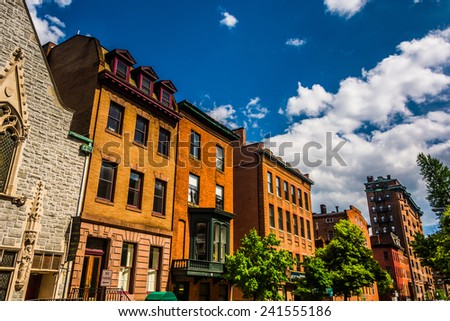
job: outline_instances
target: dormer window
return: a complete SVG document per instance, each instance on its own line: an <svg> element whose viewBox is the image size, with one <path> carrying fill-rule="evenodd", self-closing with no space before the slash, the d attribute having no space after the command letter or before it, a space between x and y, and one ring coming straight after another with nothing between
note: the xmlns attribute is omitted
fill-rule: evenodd
<svg viewBox="0 0 450 321"><path fill-rule="evenodd" d="M127 81L128 79L128 74L129 68L125 63L118 59L116 61L115 70L115 74L119 77Z"/></svg>
<svg viewBox="0 0 450 321"><path fill-rule="evenodd" d="M169 107L171 107L171 94L165 90L163 88L161 91L161 102L164 106Z"/></svg>
<svg viewBox="0 0 450 321"><path fill-rule="evenodd" d="M141 80L141 84L140 88L142 92L149 96L151 95L151 91L152 83L148 78L144 77L142 77Z"/></svg>

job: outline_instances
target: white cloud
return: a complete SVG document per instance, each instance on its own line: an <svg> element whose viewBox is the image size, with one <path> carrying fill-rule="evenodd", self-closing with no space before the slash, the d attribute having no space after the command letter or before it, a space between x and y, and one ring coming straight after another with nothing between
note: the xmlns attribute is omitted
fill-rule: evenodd
<svg viewBox="0 0 450 321"><path fill-rule="evenodd" d="M306 40L301 39L297 38L291 38L287 40L285 44L290 46L299 47L304 45L305 43L306 45Z"/></svg>
<svg viewBox="0 0 450 321"><path fill-rule="evenodd" d="M286 111L288 115L292 116L295 115L299 115L303 113L309 116L316 116L320 114L327 106L331 101L333 96L329 93L327 93L323 87L316 84L312 86L312 90L305 87L303 87L299 81L298 86L298 96L296 96L289 98Z"/></svg>
<svg viewBox="0 0 450 321"><path fill-rule="evenodd" d="M42 19L38 14L38 9L45 5L44 0L26 0L27 5L29 9L32 20L37 32L41 44L44 44L48 42L52 42L57 43L66 36L62 29L65 28L65 24L59 18L47 14ZM61 7L65 7L71 4L72 0L53 0L57 5Z"/></svg>
<svg viewBox="0 0 450 321"><path fill-rule="evenodd" d="M269 110L265 107L261 106L259 97L257 97L250 99L250 101L245 107L245 111L244 109L243 114L247 117L251 119L263 119L269 112Z"/></svg>
<svg viewBox="0 0 450 321"><path fill-rule="evenodd" d="M225 25L230 29L235 27L238 22L238 20L232 15L227 12L222 12L222 16L224 17L221 21L220 19L220 24Z"/></svg>
<svg viewBox="0 0 450 321"><path fill-rule="evenodd" d="M216 106L214 108L208 111L207 110L207 114L222 124L232 129L239 127L235 122L236 118L236 111L232 105L228 104L224 105Z"/></svg>
<svg viewBox="0 0 450 321"><path fill-rule="evenodd" d="M341 209L346 208L351 204L359 208L368 220L367 205L363 186L367 176L385 176L389 174L398 179L408 190L425 213L423 220L424 225L435 224L434 214L429 211L429 206L425 198L426 188L420 176L416 161L417 153L422 152L429 153L450 165L450 101L447 94L450 89L450 77L446 72L450 64L450 29L432 32L420 39L402 42L398 47L398 53L385 58L371 70L362 72L361 77L350 77L341 81L339 89L336 93L328 93L321 85L315 85L310 89L303 87L299 84L297 95L290 98L285 109L287 117L295 117L303 114L309 117L293 123L283 135L272 137L273 143L292 142L292 148L286 149L283 157L309 175L316 183L313 187L313 210L318 211L319 204L323 203L329 206L339 205ZM330 149L335 148L344 139L345 143L338 152L347 166L342 166L334 159L326 166L326 144L327 131L331 133L332 140L329 144ZM429 102L440 101L440 105L447 104L441 111L426 111ZM318 142L323 148L303 149L308 142ZM408 107L411 102L419 105L424 112L420 113ZM308 160L312 162L318 160L324 161L320 167L306 164ZM279 154L275 147L272 152ZM299 160L294 157L300 153Z"/></svg>
<svg viewBox="0 0 450 321"><path fill-rule="evenodd" d="M324 3L328 11L330 12L346 18L350 18L361 10L366 4L369 0L324 0Z"/></svg>

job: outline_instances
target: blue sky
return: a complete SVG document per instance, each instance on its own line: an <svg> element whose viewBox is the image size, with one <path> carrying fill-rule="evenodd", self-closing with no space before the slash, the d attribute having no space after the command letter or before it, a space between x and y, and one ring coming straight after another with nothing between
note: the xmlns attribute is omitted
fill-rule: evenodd
<svg viewBox="0 0 450 321"><path fill-rule="evenodd" d="M426 190L415 163L418 152L429 153L450 165L450 0L289 0L277 1L248 0L244 1L230 0L143 1L27 0L42 43L49 41L59 43L78 33L96 37L108 49L120 48L129 50L139 65L151 65L162 79L171 79L178 89L177 100L187 99L229 127L246 126L249 140L258 141L269 135L272 142L278 145L272 150L291 162L315 181L313 189L313 210L318 211L320 203L347 208L352 203L368 217L363 185L367 175L396 177L406 186L425 213L423 219L426 231L430 231L435 222L425 198ZM339 153L346 165L334 161L327 167L325 151L327 132L332 136L332 148L345 141ZM309 142L320 143L323 149L312 148L305 162L305 148ZM307 165L307 159L324 161L320 166ZM278 148L282 142L292 142L291 146L283 151Z"/></svg>

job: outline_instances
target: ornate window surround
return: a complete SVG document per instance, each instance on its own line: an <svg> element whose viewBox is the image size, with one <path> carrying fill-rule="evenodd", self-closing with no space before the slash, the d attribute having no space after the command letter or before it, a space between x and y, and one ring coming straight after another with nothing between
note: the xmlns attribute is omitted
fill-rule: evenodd
<svg viewBox="0 0 450 321"><path fill-rule="evenodd" d="M17 187L17 175L22 156L25 141L29 133L28 115L24 84L24 75L23 68L24 58L22 48L16 48L12 54L10 60L0 72L0 135L8 133L15 142L15 147L9 162L9 168L4 187L0 192L0 198L9 200L18 206L24 205L26 199L24 196L16 195Z"/></svg>

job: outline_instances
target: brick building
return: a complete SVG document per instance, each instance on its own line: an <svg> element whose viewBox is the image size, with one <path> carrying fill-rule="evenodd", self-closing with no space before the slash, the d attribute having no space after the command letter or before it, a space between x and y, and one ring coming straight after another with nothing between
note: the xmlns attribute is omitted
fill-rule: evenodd
<svg viewBox="0 0 450 321"><path fill-rule="evenodd" d="M347 209L340 211L337 205L335 211L328 212L326 205L322 204L320 206L320 213L313 213L314 233L316 247L323 247L333 239L334 235L334 226L341 220L348 220L359 228L363 232L366 242L366 246L370 249L372 249L368 225L361 212L361 211L352 205ZM358 297L353 295L350 300L378 301L379 298L376 283L371 287L364 287L362 290L362 295ZM342 300L343 298L336 297L335 300Z"/></svg>
<svg viewBox="0 0 450 321"><path fill-rule="evenodd" d="M178 144L174 211L174 231L172 253L171 278L172 289L180 300L228 300L230 295L229 285L221 280L226 254L232 254L233 248L233 175L233 149L231 142L237 140L238 136L187 101L182 101L179 105L179 111L182 118L179 123Z"/></svg>
<svg viewBox="0 0 450 321"><path fill-rule="evenodd" d="M367 177L367 181L364 185L367 198L372 229L372 234L377 237L377 245L374 249L377 253L377 257L383 257L384 264L394 281L398 278L397 275L403 275L403 280L405 274L396 271L395 267L398 267L398 260L393 260L397 257L401 260L402 254L407 260L410 271L405 273L408 280L408 290L406 290L403 284L397 283L395 285L397 293L401 298L415 300L425 300L427 291L431 294L434 290L434 285L431 268L420 265L420 260L414 254L411 244L416 233L423 233L421 218L423 214L406 189L398 180L388 175L386 178L380 176L376 179L372 176ZM392 245L394 239L397 247L402 252L398 255L392 255ZM386 261L384 252L388 253Z"/></svg>
<svg viewBox="0 0 450 321"><path fill-rule="evenodd" d="M47 43L48 61L64 102L75 111L73 129L93 140L93 152L88 168L80 218L72 236L74 247L71 285L71 295L91 300L108 299L115 293L120 294L113 299L143 300L148 292L166 290L168 283L172 233L172 222L175 170L177 125L180 118L174 96L176 89L170 80L160 80L151 66L135 66L136 62L130 53L123 49L107 50L93 37L75 36L57 46ZM100 289L102 274L107 295Z"/></svg>
<svg viewBox="0 0 450 321"><path fill-rule="evenodd" d="M87 156L79 151L83 141L89 144L87 139L78 140L76 134L69 131L73 112L61 103L53 82L28 11L24 0L0 1L0 17L2 24L0 31L0 233L0 300L57 299L63 297L67 278L66 269L67 232L71 223L71 218L77 214L77 206L83 171L83 164Z"/></svg>
<svg viewBox="0 0 450 321"><path fill-rule="evenodd" d="M262 237L273 232L281 242L280 247L292 253L293 257L302 262L304 256L312 256L315 250L313 235L313 226L311 208L311 187L314 183L309 177L274 155L270 150L265 148L263 143L246 143L245 129L238 129L234 131L240 136L240 141L236 145L233 156L234 162L234 211L236 215L234 222L234 235L235 249L239 248L242 237L254 227ZM291 284L286 284L283 290L287 300L294 300ZM299 276L300 268L298 265L291 273L292 278Z"/></svg>

